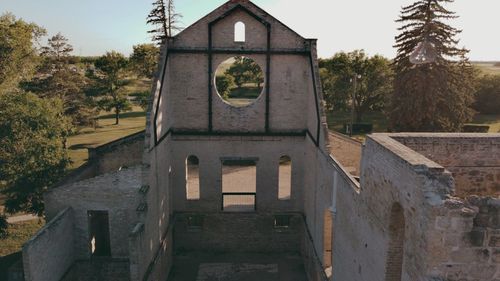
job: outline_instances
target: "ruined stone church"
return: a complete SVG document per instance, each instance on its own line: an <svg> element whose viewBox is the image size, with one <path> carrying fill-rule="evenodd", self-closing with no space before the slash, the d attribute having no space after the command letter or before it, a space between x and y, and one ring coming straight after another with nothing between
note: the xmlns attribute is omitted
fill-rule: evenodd
<svg viewBox="0 0 500 281"><path fill-rule="evenodd" d="M47 225L23 246L24 279L29 281L90 280L173 281L248 280L269 281L500 281L500 134L375 134L367 136L363 148L359 178L354 178L329 150L328 129L324 112L315 40L304 38L248 0L231 0L165 42L153 87L145 131L90 150L89 162L45 194ZM235 104L224 98L216 84L217 74L224 61L236 57L247 57L262 69L263 80L258 97Z"/></svg>

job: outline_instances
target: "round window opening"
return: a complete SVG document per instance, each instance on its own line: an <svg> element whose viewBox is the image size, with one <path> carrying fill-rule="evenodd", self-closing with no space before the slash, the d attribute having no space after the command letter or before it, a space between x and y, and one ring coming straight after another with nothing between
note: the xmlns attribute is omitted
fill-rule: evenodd
<svg viewBox="0 0 500 281"><path fill-rule="evenodd" d="M256 62L250 58L242 56L236 56L228 59L221 63L217 69L215 79L217 91L221 98L234 107L243 107L252 104L261 95L264 84L264 75L262 70Z"/></svg>

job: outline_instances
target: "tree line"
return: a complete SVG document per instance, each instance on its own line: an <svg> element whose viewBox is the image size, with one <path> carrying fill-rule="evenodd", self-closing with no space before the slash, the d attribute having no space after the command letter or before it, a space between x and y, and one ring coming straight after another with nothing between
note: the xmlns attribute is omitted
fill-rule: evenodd
<svg viewBox="0 0 500 281"><path fill-rule="evenodd" d="M460 131L465 123L470 121L475 113L492 114L500 114L500 76L482 75L467 59L468 50L457 46L459 41L455 38L461 32L447 23L457 16L446 8L444 4L454 1L442 0L420 0L404 8L397 22L401 24L400 33L396 38L397 57L392 60L377 55L369 57L361 50L346 53L341 52L328 59L320 59L319 64L324 97L329 111L345 111L354 109L356 122L361 122L365 113L369 111L383 111L389 120L389 131Z"/></svg>

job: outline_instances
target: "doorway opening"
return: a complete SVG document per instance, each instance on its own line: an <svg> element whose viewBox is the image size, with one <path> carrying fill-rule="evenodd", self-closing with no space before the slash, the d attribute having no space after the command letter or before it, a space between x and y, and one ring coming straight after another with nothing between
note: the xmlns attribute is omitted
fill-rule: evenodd
<svg viewBox="0 0 500 281"><path fill-rule="evenodd" d="M89 241L91 256L94 257L111 257L110 235L109 226L109 218L108 211L88 211L89 233Z"/></svg>

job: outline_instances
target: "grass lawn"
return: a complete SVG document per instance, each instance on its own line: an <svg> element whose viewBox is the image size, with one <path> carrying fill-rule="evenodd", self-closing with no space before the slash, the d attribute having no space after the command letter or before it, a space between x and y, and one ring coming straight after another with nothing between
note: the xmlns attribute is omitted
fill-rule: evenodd
<svg viewBox="0 0 500 281"><path fill-rule="evenodd" d="M145 129L145 114L140 107L134 107L134 111L120 114L120 121L119 125L115 125L115 119L114 114L109 113L105 113L99 117L98 126L96 129L90 128L84 128L77 135L71 136L68 140L69 155L73 162L71 168L74 169L79 167L85 163L88 159L88 153L87 148L91 147L95 147L129 135Z"/></svg>
<svg viewBox="0 0 500 281"><path fill-rule="evenodd" d="M45 223L43 220L33 220L31 221L23 222L12 224L10 224L8 229L9 233L8 237L4 239L0 239L0 257L8 255L16 252L21 250L22 245L36 233Z"/></svg>
<svg viewBox="0 0 500 281"><path fill-rule="evenodd" d="M329 129L332 130L343 133L343 125L350 122L351 118L351 112L328 112L327 117ZM380 112L367 112L362 119L362 123L373 123L374 127L374 132L387 132L387 120L384 114ZM486 125L490 126L489 133L495 133L500 132L500 115L485 115L479 114L474 117L474 120L468 124ZM362 134L357 137L364 137Z"/></svg>

